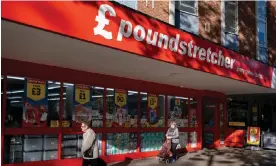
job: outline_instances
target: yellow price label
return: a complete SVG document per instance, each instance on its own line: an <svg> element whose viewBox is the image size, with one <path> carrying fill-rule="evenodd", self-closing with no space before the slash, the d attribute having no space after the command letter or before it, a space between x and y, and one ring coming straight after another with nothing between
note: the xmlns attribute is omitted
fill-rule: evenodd
<svg viewBox="0 0 276 166"><path fill-rule="evenodd" d="M89 102L90 100L90 87L85 85L76 85L75 88L75 101L81 104L85 104Z"/></svg>
<svg viewBox="0 0 276 166"><path fill-rule="evenodd" d="M62 121L62 127L69 127L70 125L69 121Z"/></svg>
<svg viewBox="0 0 276 166"><path fill-rule="evenodd" d="M152 110L153 109L157 108L158 100L158 99L156 95L148 95L148 108L149 106Z"/></svg>
<svg viewBox="0 0 276 166"><path fill-rule="evenodd" d="M250 130L250 134L256 135L257 133L257 129L253 129L255 128L251 129Z"/></svg>
<svg viewBox="0 0 276 166"><path fill-rule="evenodd" d="M127 92L123 90L116 90L115 95L115 104L120 107L122 107L126 105L127 103L127 93L126 95Z"/></svg>
<svg viewBox="0 0 276 166"><path fill-rule="evenodd" d="M35 101L39 101L40 100L45 99L46 95L46 82L44 81L36 80L32 79L28 79L27 82L27 97Z"/></svg>
<svg viewBox="0 0 276 166"><path fill-rule="evenodd" d="M50 123L50 127L59 127L59 121L57 120L52 120Z"/></svg>
<svg viewBox="0 0 276 166"><path fill-rule="evenodd" d="M180 99L176 98L175 100L175 104L176 106L180 106L181 104L181 103Z"/></svg>

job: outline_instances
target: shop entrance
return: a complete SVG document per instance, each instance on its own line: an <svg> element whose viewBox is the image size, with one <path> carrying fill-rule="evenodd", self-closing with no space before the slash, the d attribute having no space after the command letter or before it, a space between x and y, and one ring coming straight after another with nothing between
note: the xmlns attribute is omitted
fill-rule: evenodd
<svg viewBox="0 0 276 166"><path fill-rule="evenodd" d="M215 148L215 142L219 139L218 136L218 119L216 115L218 115L217 103L216 100L206 99L203 102L203 124L203 147L210 148Z"/></svg>

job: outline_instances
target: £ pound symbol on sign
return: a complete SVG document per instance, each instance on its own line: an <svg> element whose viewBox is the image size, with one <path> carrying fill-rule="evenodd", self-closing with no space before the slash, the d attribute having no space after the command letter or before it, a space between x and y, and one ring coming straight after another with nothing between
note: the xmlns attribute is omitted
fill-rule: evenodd
<svg viewBox="0 0 276 166"><path fill-rule="evenodd" d="M156 102L155 98L151 98L150 101L150 105L153 106L154 106Z"/></svg>
<svg viewBox="0 0 276 166"><path fill-rule="evenodd" d="M98 23L96 27L94 29L94 35L100 35L104 37L106 39L110 39L108 40L112 39L112 32L107 32L109 31L104 30L104 26L109 25L110 20L109 22L108 18L107 20L105 15L107 11L108 13L109 11L110 16L116 16L115 10L109 5L105 4L103 4L99 7L98 14L96 17L95 21L99 22Z"/></svg>
<svg viewBox="0 0 276 166"><path fill-rule="evenodd" d="M80 92L79 99L81 100L85 100L86 99L85 94L86 93Z"/></svg>
<svg viewBox="0 0 276 166"><path fill-rule="evenodd" d="M121 96L117 96L117 103L124 103L124 98Z"/></svg>

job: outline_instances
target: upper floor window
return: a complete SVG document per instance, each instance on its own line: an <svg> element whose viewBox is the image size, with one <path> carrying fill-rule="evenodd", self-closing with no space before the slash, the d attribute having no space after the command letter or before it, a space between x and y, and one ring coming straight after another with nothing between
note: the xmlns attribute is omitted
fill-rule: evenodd
<svg viewBox="0 0 276 166"><path fill-rule="evenodd" d="M121 4L136 10L137 8L137 0L113 0Z"/></svg>
<svg viewBox="0 0 276 166"><path fill-rule="evenodd" d="M238 28L238 2L236 1L223 1L223 6L222 11L224 11L224 15L222 15L222 26L223 30L222 35L222 42L224 46L234 50L238 51Z"/></svg>
<svg viewBox="0 0 276 166"><path fill-rule="evenodd" d="M256 4L256 12L257 18L256 22L257 28L257 59L265 63L269 62L268 61L267 46L267 10L266 1L257 1Z"/></svg>
<svg viewBox="0 0 276 166"><path fill-rule="evenodd" d="M195 1L176 1L175 3L176 7L176 11L175 16L176 26L188 32L190 32L194 34L198 34L198 4L197 0L193 0Z"/></svg>

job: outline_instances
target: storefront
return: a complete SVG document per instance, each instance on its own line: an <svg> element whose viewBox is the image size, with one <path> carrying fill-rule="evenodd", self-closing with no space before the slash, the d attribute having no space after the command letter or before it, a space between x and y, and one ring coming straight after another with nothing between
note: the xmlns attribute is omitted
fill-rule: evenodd
<svg viewBox="0 0 276 166"><path fill-rule="evenodd" d="M180 131L181 151L194 151L206 147L218 148L225 145L225 139L229 136L227 121L227 94L234 93L256 93L266 91L275 92L273 77L273 73L275 69L245 57L215 44L156 20L130 9L112 2L2 2L2 86L2 116L2 147L1 152L4 165L80 165L81 159L79 148L82 140L79 121L83 119L90 119L97 134L101 158L108 162L121 161L127 158L142 158L156 155L164 140L168 125L171 120L176 120Z"/></svg>

